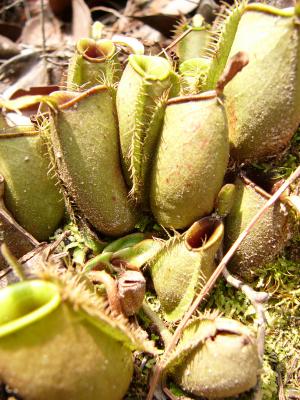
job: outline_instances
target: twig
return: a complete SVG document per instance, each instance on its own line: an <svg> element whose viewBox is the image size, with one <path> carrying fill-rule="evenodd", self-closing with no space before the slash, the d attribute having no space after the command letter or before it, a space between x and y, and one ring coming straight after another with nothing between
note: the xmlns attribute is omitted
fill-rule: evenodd
<svg viewBox="0 0 300 400"><path fill-rule="evenodd" d="M48 80L47 84L50 81L47 67L46 48L46 42L45 23L45 15L44 4L44 0L40 0L41 2L41 20L42 38L42 57L44 65L47 74Z"/></svg>
<svg viewBox="0 0 300 400"><path fill-rule="evenodd" d="M121 14L123 18L121 18L117 21L116 30L119 33L124 31L126 23L128 24L128 19L129 19L131 15L133 15L135 10L137 6L135 1L133 0L127 0L125 8L123 11L123 14Z"/></svg>
<svg viewBox="0 0 300 400"><path fill-rule="evenodd" d="M45 260L48 260L49 256L53 253L62 242L71 235L71 231L69 230L65 230L67 231L62 232L57 239L48 246L47 245L46 257L45 255Z"/></svg>
<svg viewBox="0 0 300 400"><path fill-rule="evenodd" d="M170 400L178 400L178 397L174 395L173 394L167 387L164 387L163 390L163 392L167 395Z"/></svg>
<svg viewBox="0 0 300 400"><path fill-rule="evenodd" d="M17 0L13 2L12 3L5 6L0 9L0 14L1 14L5 11L9 10L9 9L14 7L23 1L21 0Z"/></svg>
<svg viewBox="0 0 300 400"><path fill-rule="evenodd" d="M255 309L257 318L256 320L257 328L257 339L258 353L260 360L262 366L263 361L265 338L266 323L265 312L265 304L270 297L268 293L264 292L258 292L253 289L248 285L245 284L240 280L230 274L225 266L223 273L223 275L227 282L237 289L240 289L246 296L250 301ZM259 400L262 398L261 385L261 381L259 380L256 386L253 398L253 400Z"/></svg>
<svg viewBox="0 0 300 400"><path fill-rule="evenodd" d="M290 367L288 371L287 372L286 379L287 383L291 378L297 366L298 362L300 359L300 354L298 355L296 355L293 359ZM300 364L299 366L298 370L300 368Z"/></svg>
<svg viewBox="0 0 300 400"><path fill-rule="evenodd" d="M223 258L208 281L194 301L188 310L175 331L172 339L166 349L161 361L156 365L146 400L152 400L155 388L160 379L161 374L163 370L165 362L169 353L173 350L179 339L182 332L188 321L203 300L211 290L218 278L223 272L226 266L242 242L253 228L258 221L267 211L271 205L273 205L280 196L300 175L300 165L290 176L285 182L272 196L262 207L256 215L252 219L248 225L233 244Z"/></svg>
<svg viewBox="0 0 300 400"><path fill-rule="evenodd" d="M112 14L118 18L122 19L126 19L128 18L116 10L112 8L103 6L96 6L90 9L91 12L98 11L102 11L107 12Z"/></svg>
<svg viewBox="0 0 300 400"><path fill-rule="evenodd" d="M263 327L263 330L260 332L258 332L258 350L260 358L262 359L264 352L264 333L266 318L265 320L264 305L268 300L270 296L265 292L258 292L251 288L249 285L245 284L240 280L230 274L225 266L223 273L223 275L227 282L237 289L240 289L246 296L250 301L254 307L256 311L257 317L257 323L258 327Z"/></svg>
<svg viewBox="0 0 300 400"><path fill-rule="evenodd" d="M10 267L8 267L6 270L3 271L5 272L1 271L2 272L4 273L0 274L0 281L11 272L12 272L12 268Z"/></svg>
<svg viewBox="0 0 300 400"><path fill-rule="evenodd" d="M236 74L242 70L249 63L249 59L248 54L242 51L240 51L237 53L229 59L229 62L218 81L216 85L216 91L218 96L222 93L224 89L228 82L229 82L234 78Z"/></svg>
<svg viewBox="0 0 300 400"><path fill-rule="evenodd" d="M284 387L282 379L281 371L279 366L277 366L277 380L279 389L278 392L278 399L281 400L286 400L286 397L284 391Z"/></svg>
<svg viewBox="0 0 300 400"><path fill-rule="evenodd" d="M41 20L42 38L42 49L44 60L46 56L46 41L45 26L45 22L44 5L44 0L41 0Z"/></svg>
<svg viewBox="0 0 300 400"><path fill-rule="evenodd" d="M4 75L6 70L9 70L13 64L15 64L19 62L23 62L32 57L35 55L39 54L41 51L37 49L26 49L26 50L15 56L14 56L7 60L1 65L0 70L0 79L3 79L3 75Z"/></svg>
<svg viewBox="0 0 300 400"><path fill-rule="evenodd" d="M26 20L29 20L31 17L30 9L28 5L26 0L21 1L23 2L24 9Z"/></svg>
<svg viewBox="0 0 300 400"><path fill-rule="evenodd" d="M191 32L193 28L191 27L190 27L185 31L169 45L165 48L161 49L163 50L156 56L159 56L163 54L167 51L172 48L179 42L187 35Z"/></svg>
<svg viewBox="0 0 300 400"><path fill-rule="evenodd" d="M47 62L59 67L66 67L70 64L69 63L65 61L57 62L59 61L54 61L52 58L48 57L46 58Z"/></svg>

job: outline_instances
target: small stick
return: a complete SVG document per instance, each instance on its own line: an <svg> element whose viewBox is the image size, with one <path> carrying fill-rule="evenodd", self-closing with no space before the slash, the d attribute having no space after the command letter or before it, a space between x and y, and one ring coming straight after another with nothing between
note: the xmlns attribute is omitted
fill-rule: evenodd
<svg viewBox="0 0 300 400"><path fill-rule="evenodd" d="M233 244L223 258L206 284L202 289L188 310L175 331L171 342L169 343L161 360L155 367L152 380L146 400L152 400L155 388L160 379L161 373L162 373L167 356L173 349L176 345L185 326L190 318L203 300L211 290L219 277L223 272L226 266L242 242L247 236L257 222L278 199L283 192L300 176L300 165L284 183L261 208L258 212L252 219L249 224Z"/></svg>
<svg viewBox="0 0 300 400"><path fill-rule="evenodd" d="M172 48L179 42L187 35L191 32L193 28L191 27L190 27L185 31L169 45L165 48L161 49L163 50L156 56L160 56Z"/></svg>
<svg viewBox="0 0 300 400"><path fill-rule="evenodd" d="M21 0L15 0L15 1L5 6L0 9L0 14L1 14L5 11L9 10L9 9L14 7L23 1Z"/></svg>
<svg viewBox="0 0 300 400"><path fill-rule="evenodd" d="M45 26L45 22L44 5L44 0L41 0L41 19L42 37L42 47L43 57L45 61L46 59L46 41Z"/></svg>
<svg viewBox="0 0 300 400"><path fill-rule="evenodd" d="M218 96L223 93L224 88L227 84L230 81L234 78L236 74L242 70L249 62L249 58L247 54L247 53L240 51L230 58L229 62L220 78L219 79L216 85L216 91Z"/></svg>
<svg viewBox="0 0 300 400"><path fill-rule="evenodd" d="M284 391L284 386L283 384L281 372L279 366L277 368L277 380L279 389L278 392L278 399L281 400L286 400L286 397Z"/></svg>
<svg viewBox="0 0 300 400"><path fill-rule="evenodd" d="M264 292L258 292L251 288L249 285L245 284L240 280L230 274L225 266L223 273L222 273L227 282L237 289L240 289L246 296L250 301L256 310L257 318L258 332L257 337L258 347L258 351L261 361L264 354L264 348L265 326L265 321L266 323L264 308L264 304L268 301L269 297L270 297L268 293Z"/></svg>
<svg viewBox="0 0 300 400"><path fill-rule="evenodd" d="M45 69L47 76L48 85L50 82L49 72L47 66L48 65L46 55L46 40L45 21L45 9L44 0L40 0L41 2L41 20L42 38L42 56Z"/></svg>
<svg viewBox="0 0 300 400"><path fill-rule="evenodd" d="M71 235L71 231L69 230L65 230L67 231L62 232L56 240L50 244L47 248L47 252L45 258L45 260L48 260L49 256L53 253L62 242Z"/></svg>
<svg viewBox="0 0 300 400"><path fill-rule="evenodd" d="M163 390L163 392L167 395L170 400L178 400L178 397L174 395L173 394L167 387L164 387Z"/></svg>
<svg viewBox="0 0 300 400"><path fill-rule="evenodd" d="M99 11L102 11L113 14L115 16L120 19L127 19L127 17L117 11L117 10L110 7L100 6L96 6L90 9L91 12Z"/></svg>
<svg viewBox="0 0 300 400"><path fill-rule="evenodd" d="M258 354L260 359L261 367L263 362L264 349L265 339L266 323L265 310L265 304L270 297L268 293L264 292L258 292L253 289L248 285L245 284L240 280L230 274L225 266L223 273L223 275L227 282L237 289L240 289L246 296L250 301L255 309L257 318L256 320L257 328L257 340ZM258 400L262 399L261 380L259 379L255 389L253 400Z"/></svg>

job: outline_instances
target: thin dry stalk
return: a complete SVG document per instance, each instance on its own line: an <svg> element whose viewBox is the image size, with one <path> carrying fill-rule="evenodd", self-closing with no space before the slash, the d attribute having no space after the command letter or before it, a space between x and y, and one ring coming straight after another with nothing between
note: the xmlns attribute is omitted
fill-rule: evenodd
<svg viewBox="0 0 300 400"><path fill-rule="evenodd" d="M192 31L192 27L190 27L185 31L169 45L165 48L161 49L163 50L156 56L160 56L172 48L178 43L186 36Z"/></svg>
<svg viewBox="0 0 300 400"><path fill-rule="evenodd" d="M46 41L45 24L45 13L44 0L41 0L41 15L40 13L41 21L42 39L42 49L44 62L46 62Z"/></svg>

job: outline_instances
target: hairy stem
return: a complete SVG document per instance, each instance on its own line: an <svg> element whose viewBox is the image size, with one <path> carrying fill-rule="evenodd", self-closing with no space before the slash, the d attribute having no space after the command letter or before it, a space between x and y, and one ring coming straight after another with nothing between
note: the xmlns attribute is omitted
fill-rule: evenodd
<svg viewBox="0 0 300 400"><path fill-rule="evenodd" d="M143 300L142 308L144 312L150 320L154 323L158 330L160 335L164 342L165 346L167 346L170 342L172 338L172 334L171 333L164 324L162 320L159 317L151 308L146 301L147 300Z"/></svg>
<svg viewBox="0 0 300 400"><path fill-rule="evenodd" d="M119 298L117 282L108 274L104 271L92 271L94 272L89 272L87 276L94 282L101 283L104 285L106 290L109 304L110 308L112 312L118 315L123 314L122 309L121 303Z"/></svg>

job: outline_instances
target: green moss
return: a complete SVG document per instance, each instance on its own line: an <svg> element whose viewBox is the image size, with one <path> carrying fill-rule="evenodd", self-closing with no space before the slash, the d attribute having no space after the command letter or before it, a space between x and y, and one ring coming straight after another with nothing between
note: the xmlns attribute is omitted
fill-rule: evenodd
<svg viewBox="0 0 300 400"><path fill-rule="evenodd" d="M297 168L300 163L300 129L299 127L292 139L289 150L281 157L277 157L270 162L266 163L266 162L252 164L258 170L271 175L275 179L284 179L288 178L293 171Z"/></svg>
<svg viewBox="0 0 300 400"><path fill-rule="evenodd" d="M262 379L263 400L278 400L278 371L280 371L283 386L285 391L292 390L300 390L299 376L300 360L296 358L300 351L299 322L300 313L299 306L300 301L299 276L299 262L290 260L288 249L285 257L278 258L275 262L267 264L259 273L260 277L251 286L257 290L268 291L271 295L267 308L266 316L268 321L266 333L265 350ZM203 308L218 308L224 315L238 320L248 325L253 325L255 317L254 309L243 293L226 284L224 280L220 280L214 289L207 303ZM247 393L239 397L239 400L249 400L251 395ZM295 242L299 245L299 241L295 238Z"/></svg>
<svg viewBox="0 0 300 400"><path fill-rule="evenodd" d="M142 354L140 353L135 355L134 366L134 373L132 383L128 390L124 400L143 400L146 398L148 390L148 382L150 378L150 374L155 362L154 358L153 358L148 355Z"/></svg>
<svg viewBox="0 0 300 400"><path fill-rule="evenodd" d="M85 232L79 229L75 222L69 222L62 228L57 229L54 235L49 239L54 241L58 239L63 232L69 231L70 233L68 237L63 241L59 244L58 250L61 252L68 252L67 259L64 260L70 265L78 264L83 265L86 261L87 256L90 254L96 255L100 253L106 244L106 242L102 242L92 234L92 232L86 230Z"/></svg>

